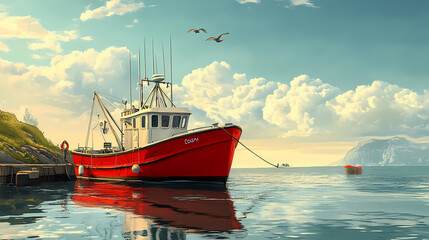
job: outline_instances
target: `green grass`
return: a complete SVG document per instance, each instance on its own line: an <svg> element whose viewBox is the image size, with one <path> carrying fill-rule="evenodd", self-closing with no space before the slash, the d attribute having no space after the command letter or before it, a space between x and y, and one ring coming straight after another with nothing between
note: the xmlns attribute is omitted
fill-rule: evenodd
<svg viewBox="0 0 429 240"><path fill-rule="evenodd" d="M18 121L15 115L10 113L6 112L0 110L0 150L6 151L10 156L16 159L26 163L38 163L37 158L27 153L20 148L24 145L30 145L39 148L44 148L53 153L61 153L61 150L44 137L43 133L36 127L22 122ZM34 138L35 142L30 138L30 134Z"/></svg>

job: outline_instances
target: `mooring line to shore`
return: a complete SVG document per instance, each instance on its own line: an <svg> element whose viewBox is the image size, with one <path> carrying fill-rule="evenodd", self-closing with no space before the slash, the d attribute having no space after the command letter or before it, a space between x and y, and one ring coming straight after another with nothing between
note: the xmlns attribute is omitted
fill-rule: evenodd
<svg viewBox="0 0 429 240"><path fill-rule="evenodd" d="M266 160L254 152L249 148L242 143L236 138L227 131L222 127L220 128L223 130L234 139L239 143L246 149L262 160L268 164L274 167L278 168L279 166L279 164L276 165Z"/></svg>
<svg viewBox="0 0 429 240"><path fill-rule="evenodd" d="M68 172L68 166L72 166L73 169L73 165L70 163L66 163L65 168L66 173L70 181L73 181Z"/></svg>
<svg viewBox="0 0 429 240"><path fill-rule="evenodd" d="M13 185L13 171L14 169L11 165L10 169L11 173L11 178L9 184L9 185Z"/></svg>

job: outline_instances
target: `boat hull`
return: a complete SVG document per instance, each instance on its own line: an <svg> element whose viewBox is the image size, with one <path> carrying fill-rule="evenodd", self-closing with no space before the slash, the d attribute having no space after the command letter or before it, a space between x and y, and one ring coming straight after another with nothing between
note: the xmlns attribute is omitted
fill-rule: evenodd
<svg viewBox="0 0 429 240"><path fill-rule="evenodd" d="M120 180L157 181L177 181L182 180L201 181L225 183L227 181L232 163L235 150L242 131L240 127L234 125L225 128L215 127L204 130L196 131L186 134L170 138L139 148L122 152L99 154L88 154L77 152L72 152L75 171L77 178L115 179ZM137 173L134 173L131 168L137 164L141 170ZM82 175L79 174L79 166L83 166L84 170Z"/></svg>

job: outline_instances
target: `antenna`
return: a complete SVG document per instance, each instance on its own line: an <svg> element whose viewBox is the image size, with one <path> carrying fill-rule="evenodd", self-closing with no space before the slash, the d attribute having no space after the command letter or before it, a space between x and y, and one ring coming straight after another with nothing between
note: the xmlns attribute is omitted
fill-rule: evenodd
<svg viewBox="0 0 429 240"><path fill-rule="evenodd" d="M155 74L155 70L154 59L154 50L153 37L152 39L152 59L153 57L152 61L153 60L152 64L153 66L153 70L152 75Z"/></svg>
<svg viewBox="0 0 429 240"><path fill-rule="evenodd" d="M144 69L145 73L144 71L145 75L145 79L147 79L147 78L146 75L147 77L146 72L146 53L145 42L145 38L144 40Z"/></svg>
<svg viewBox="0 0 429 240"><path fill-rule="evenodd" d="M156 65L155 63L156 66L155 70L156 68L156 73L158 73L157 62L157 56L155 54L155 61Z"/></svg>
<svg viewBox="0 0 429 240"><path fill-rule="evenodd" d="M165 77L165 63L164 48L162 43L162 47L163 61L163 69L164 79Z"/></svg>
<svg viewBox="0 0 429 240"><path fill-rule="evenodd" d="M130 80L129 78L130 82L130 106L132 110L132 94L131 79L131 53L129 50L129 74Z"/></svg>
<svg viewBox="0 0 429 240"><path fill-rule="evenodd" d="M139 46L138 57L138 77L140 83L141 75L141 71L140 56L140 48Z"/></svg>
<svg viewBox="0 0 429 240"><path fill-rule="evenodd" d="M172 45L171 34L170 37L170 77L171 93L171 104L173 107L173 92L172 77L173 76L172 69Z"/></svg>
<svg viewBox="0 0 429 240"><path fill-rule="evenodd" d="M140 101L140 109L144 108L143 107L142 105L143 101L143 83L141 79L141 66L140 62L141 64L140 57L140 48L139 46L138 62L138 83L140 87L140 97L139 95Z"/></svg>

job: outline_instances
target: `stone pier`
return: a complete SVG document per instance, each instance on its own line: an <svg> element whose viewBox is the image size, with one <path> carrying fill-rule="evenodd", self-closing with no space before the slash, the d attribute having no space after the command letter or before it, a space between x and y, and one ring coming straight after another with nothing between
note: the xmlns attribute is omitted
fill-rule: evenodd
<svg viewBox="0 0 429 240"><path fill-rule="evenodd" d="M40 182L49 181L75 181L76 178L73 166L70 164L0 164L0 184L15 184L21 186L34 185Z"/></svg>

